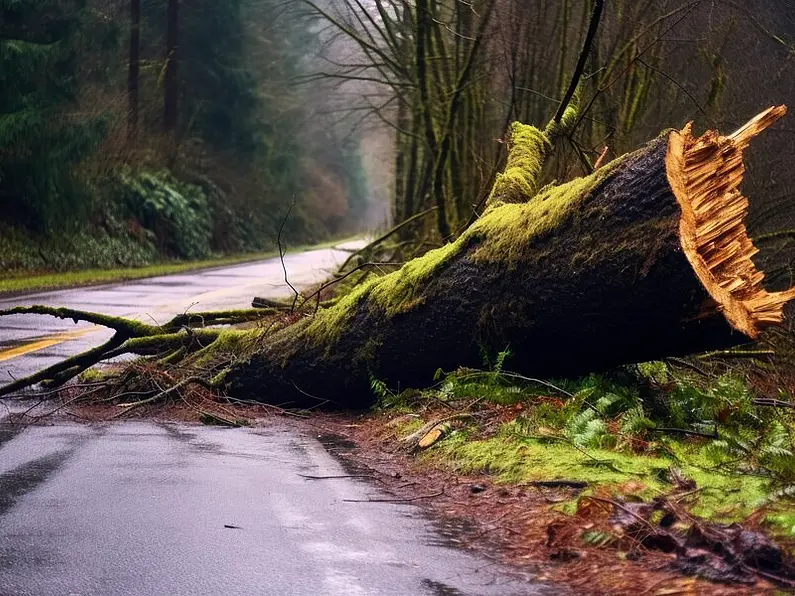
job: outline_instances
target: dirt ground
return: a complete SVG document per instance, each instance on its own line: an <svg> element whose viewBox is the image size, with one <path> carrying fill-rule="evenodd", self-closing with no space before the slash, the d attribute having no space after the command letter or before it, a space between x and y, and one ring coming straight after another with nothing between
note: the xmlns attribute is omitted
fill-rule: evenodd
<svg viewBox="0 0 795 596"><path fill-rule="evenodd" d="M603 547L586 545L582 539L583 533L605 527L610 512L596 501L574 516L566 516L551 509L551 505L576 497L575 488L497 485L486 475L462 476L419 461L395 443L383 440L386 417L377 415L323 415L311 419L312 428L337 437L335 454L355 471L368 474L398 502L409 502L426 510L445 524L457 527L462 545L509 564L533 568L539 579L568 588L576 595L643 595L657 596L685 594L696 595L757 595L782 593L764 579L752 584L729 584L713 583L684 575L673 568L675 555L651 551L631 542Z"/></svg>

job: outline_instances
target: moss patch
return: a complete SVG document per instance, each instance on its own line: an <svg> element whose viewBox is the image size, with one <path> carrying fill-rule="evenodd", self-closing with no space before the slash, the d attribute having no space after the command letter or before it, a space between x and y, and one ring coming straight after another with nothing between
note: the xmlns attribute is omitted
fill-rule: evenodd
<svg viewBox="0 0 795 596"><path fill-rule="evenodd" d="M548 137L536 127L520 123L515 121L511 126L510 135L510 149L505 170L497 176L488 201L489 205L498 202L513 203L524 202L535 193L537 184L547 151L552 147Z"/></svg>
<svg viewBox="0 0 795 596"><path fill-rule="evenodd" d="M266 331L262 329L251 329L245 330L233 329L218 330L206 330L214 335L214 340L205 347L194 354L191 364L196 367L209 363L219 358L232 356L236 360L244 360L250 357L256 350L262 338L266 335Z"/></svg>
<svg viewBox="0 0 795 596"><path fill-rule="evenodd" d="M411 260L397 271L381 277L368 280L339 299L333 305L318 312L306 329L305 335L313 345L330 345L337 339L353 318L362 300L368 300L370 308L378 309L388 317L407 311L421 302L425 285L442 267L463 250L466 240L463 236L456 241Z"/></svg>
<svg viewBox="0 0 795 596"><path fill-rule="evenodd" d="M314 346L325 345L330 346L345 329L354 316L360 302L368 297L374 286L385 278L375 278L365 282L338 300L334 305L319 311L305 329L304 334Z"/></svg>
<svg viewBox="0 0 795 596"><path fill-rule="evenodd" d="M605 450L580 450L561 442L546 442L528 438L521 439L502 433L492 438L470 441L462 431L452 435L428 455L461 473L487 473L493 475L497 481L507 483L521 483L533 480L581 480L593 485L619 485L631 480L641 481L649 490L658 491L662 489L661 477L671 463L662 458L629 456Z"/></svg>
<svg viewBox="0 0 795 596"><path fill-rule="evenodd" d="M461 251L466 241L463 236L456 241L429 252L422 256L411 260L399 270L381 278L369 294L371 302L381 308L389 316L408 310L421 302L423 289L427 282L447 263Z"/></svg>
<svg viewBox="0 0 795 596"><path fill-rule="evenodd" d="M578 480L589 482L588 494L599 488L611 488L621 493L626 486L631 486L633 495L648 498L673 491L673 487L668 480L670 466L677 466L687 478L695 480L700 492L695 495L691 511L696 515L719 522L741 521L761 505L769 490L768 482L760 477L723 473L717 469L701 466L707 462L699 452L678 447L679 457L674 458L620 453L615 451L599 449L578 449L564 442L514 437L504 428L497 436L478 440L468 439L466 432L455 432L426 453L424 458L464 474L481 473L492 474L497 482L519 484L535 480ZM791 530L795 520L784 514L775 514L768 517L768 523L779 525L781 530Z"/></svg>
<svg viewBox="0 0 795 596"><path fill-rule="evenodd" d="M499 205L492 208L482 217L475 222L465 235L477 237L482 240L473 255L474 259L490 262L515 262L524 260L534 252L537 242L551 232L559 228L566 220L584 216L580 209L589 196L623 160L618 159L588 176L575 179L565 184L545 187L530 201L526 203Z"/></svg>

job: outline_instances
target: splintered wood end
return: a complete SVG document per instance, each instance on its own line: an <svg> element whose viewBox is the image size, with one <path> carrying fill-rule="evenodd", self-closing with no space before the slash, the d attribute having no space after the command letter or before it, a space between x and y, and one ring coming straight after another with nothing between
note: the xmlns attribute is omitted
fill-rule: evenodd
<svg viewBox="0 0 795 596"><path fill-rule="evenodd" d="M751 338L756 338L764 327L782 323L784 305L795 297L795 288L780 292L767 292L761 284L765 274L752 263L752 258L758 251L748 236L745 223L749 202L739 189L744 174L743 153L751 139L770 126L787 112L784 105L766 109L728 137L709 130L699 138L692 137L692 124L688 124L683 130L670 133L666 163L668 181L681 208L680 239L684 252L695 272L714 302L710 307L720 309L733 327Z"/></svg>

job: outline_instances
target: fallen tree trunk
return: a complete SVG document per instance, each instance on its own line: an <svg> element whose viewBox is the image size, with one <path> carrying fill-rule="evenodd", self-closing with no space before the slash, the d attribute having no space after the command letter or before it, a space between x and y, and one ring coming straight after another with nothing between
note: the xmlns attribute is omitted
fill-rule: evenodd
<svg viewBox="0 0 795 596"><path fill-rule="evenodd" d="M539 377L571 376L630 363L727 347L753 340L765 326L781 323L783 304L795 297L795 289L770 294L761 286L763 275L751 261L755 250L743 224L749 202L738 192L743 173L742 154L750 139L785 114L784 106L768 109L728 138L713 131L694 139L689 124L684 130L670 132L588 176L532 194L547 142L545 134L531 127L515 125L508 167L495 186L487 212L457 241L408 263L396 272L366 284L335 305L266 338L248 359L233 365L223 381L229 396L306 407L328 402L347 407L369 405L372 400L371 381L378 378L394 389L429 385L437 368L481 367L485 356L509 349L512 355L507 365L516 372Z"/></svg>

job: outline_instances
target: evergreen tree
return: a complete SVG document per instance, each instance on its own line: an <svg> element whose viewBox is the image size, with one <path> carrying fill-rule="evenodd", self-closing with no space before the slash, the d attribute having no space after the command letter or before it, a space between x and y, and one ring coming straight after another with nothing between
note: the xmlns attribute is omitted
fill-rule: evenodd
<svg viewBox="0 0 795 596"><path fill-rule="evenodd" d="M196 134L219 149L251 154L256 150L258 126L256 119L260 101L257 92L257 82L248 67L246 52L249 42L246 32L246 6L251 0L230 0L220 3L215 0L183 0L182 50L183 112L188 134Z"/></svg>
<svg viewBox="0 0 795 596"><path fill-rule="evenodd" d="M75 164L88 155L103 138L104 124L96 119L87 120L71 117L68 110L77 96L78 40L81 29L86 23L85 0L0 0L0 140L0 218L22 224L33 230L44 232L85 216L90 208L90 196L76 184L71 171Z"/></svg>

